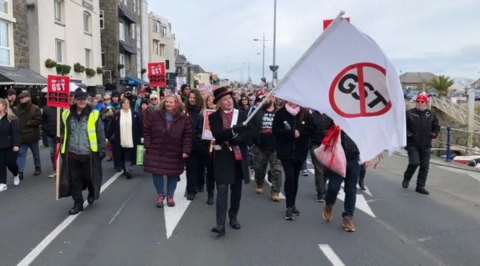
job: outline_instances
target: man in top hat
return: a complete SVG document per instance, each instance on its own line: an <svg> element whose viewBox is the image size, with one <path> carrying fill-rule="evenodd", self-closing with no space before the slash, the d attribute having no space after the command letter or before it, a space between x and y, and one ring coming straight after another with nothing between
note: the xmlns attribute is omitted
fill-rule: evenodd
<svg viewBox="0 0 480 266"><path fill-rule="evenodd" d="M61 148L62 162L60 172L59 193L59 197L67 197L71 196L74 201L74 207L68 212L71 216L83 211L83 200L82 191L88 189L87 203L91 204L99 198L102 181L102 169L101 160L105 157L106 149L106 140L102 122L99 111L95 110L87 102L87 93L80 88L76 90L74 97L74 102L70 108L63 111L61 122L61 136L56 140L62 143Z"/></svg>
<svg viewBox="0 0 480 266"><path fill-rule="evenodd" d="M237 219L241 199L243 182L247 185L250 181L249 174L247 145L253 132L249 126L243 125L243 123L247 118L246 112L234 108L234 101L232 89L222 87L214 91L214 98L213 103L220 107L217 111L209 115L209 122L211 131L215 141L213 147L213 163L215 179L217 186L216 215L217 225L212 228L212 232L222 235L225 234L225 227L227 211L228 195L229 188L231 192L230 199L230 208L228 212L230 226L238 231L241 227Z"/></svg>

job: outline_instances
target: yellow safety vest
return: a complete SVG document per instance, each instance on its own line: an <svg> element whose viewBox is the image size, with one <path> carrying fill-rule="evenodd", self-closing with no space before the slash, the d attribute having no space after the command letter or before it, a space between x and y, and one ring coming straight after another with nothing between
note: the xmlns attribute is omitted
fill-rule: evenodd
<svg viewBox="0 0 480 266"><path fill-rule="evenodd" d="M98 145L96 131L96 123L99 117L100 113L96 110L92 110L88 118L87 125L87 130L88 138L90 143L90 147L93 152L97 152L98 150ZM68 134L67 131L67 120L70 114L70 109L69 111L68 109L63 111L62 116L62 120L64 124L64 132L62 148L61 153L64 154L66 149L66 142Z"/></svg>

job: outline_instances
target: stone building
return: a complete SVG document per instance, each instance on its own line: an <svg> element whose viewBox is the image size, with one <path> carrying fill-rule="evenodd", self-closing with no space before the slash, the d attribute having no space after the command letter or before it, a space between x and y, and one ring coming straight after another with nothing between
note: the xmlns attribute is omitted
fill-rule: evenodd
<svg viewBox="0 0 480 266"><path fill-rule="evenodd" d="M22 67L29 68L29 58L28 37L27 14L27 4L26 0L14 0L13 3L13 16L16 20L13 26L14 55L14 65L17 67Z"/></svg>
<svg viewBox="0 0 480 266"><path fill-rule="evenodd" d="M125 90L126 86L139 86L149 84L138 78L142 68L142 38L143 34L142 27L142 0L100 0L101 41L102 45L102 60L105 71L104 78L104 84L114 84L118 86L118 90Z"/></svg>

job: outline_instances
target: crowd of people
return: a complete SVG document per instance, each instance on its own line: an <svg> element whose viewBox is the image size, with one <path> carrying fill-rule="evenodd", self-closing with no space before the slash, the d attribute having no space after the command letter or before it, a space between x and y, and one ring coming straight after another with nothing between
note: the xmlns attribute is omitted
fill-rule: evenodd
<svg viewBox="0 0 480 266"><path fill-rule="evenodd" d="M341 132L341 144L344 150L347 164L345 178L332 171L320 163L313 151L320 146L326 134L335 122L325 114L270 96L259 90L235 91L228 87L221 87L212 92L205 90L192 89L187 85L182 85L179 95L140 89L136 96L131 90L124 93L116 91L92 97L79 88L72 98L71 108L62 110L60 125L60 135L57 135L56 108L44 107L43 111L31 102L29 93L23 92L17 96L14 90L8 90L8 100L0 99L0 191L7 191L7 168L13 175L13 184L17 187L24 178L27 149L31 149L34 159L34 175L40 175L42 170L39 150L40 126L47 135L53 172L49 177L55 177L55 156L57 151L62 158L59 171L59 197L72 197L74 204L68 214L75 215L83 211L83 190L88 190L87 203L92 204L99 198L103 172L102 163L103 158L113 163L113 167L129 180L139 173L141 167L133 168L138 164L143 165L144 172L151 173L156 192L156 206L161 209L165 204L169 207L175 207L174 193L182 173L186 172L186 198L191 201L196 200L199 193L207 191L206 201L208 205L216 204L216 224L211 231L222 235L226 233L225 225L228 214L230 227L237 230L241 228L238 218L243 186L253 180L257 194L264 194L265 180L269 182L272 202L279 202L283 184L286 206L285 219L292 221L301 214L296 201L300 174L304 174L309 153L314 167L316 195L315 200L324 203L322 214L326 221L332 221L332 211L343 182L345 194L343 225L346 231L355 232L353 218L355 209L357 185L365 191L364 179L369 162L360 163L360 152L355 143L345 132ZM406 189L416 169L420 165L416 191L423 194L429 193L425 188L428 169L428 158L431 139L437 136L439 128L435 114L425 108L429 98L420 93L415 109L407 111L407 147L410 159L402 184ZM143 162L137 159L139 145L144 147ZM204 130L210 130L213 138L205 138ZM249 123L243 123L252 115ZM210 110L207 118L205 110Z"/></svg>

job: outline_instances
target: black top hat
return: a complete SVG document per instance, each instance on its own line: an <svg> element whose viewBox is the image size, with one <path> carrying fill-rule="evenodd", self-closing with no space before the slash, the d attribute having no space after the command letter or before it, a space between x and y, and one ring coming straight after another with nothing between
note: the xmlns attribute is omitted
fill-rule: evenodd
<svg viewBox="0 0 480 266"><path fill-rule="evenodd" d="M233 92L232 90L228 88L228 89L224 87L220 87L214 91L214 97L213 104L215 104L223 97L227 95L233 96Z"/></svg>

